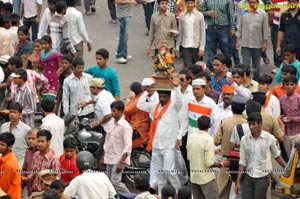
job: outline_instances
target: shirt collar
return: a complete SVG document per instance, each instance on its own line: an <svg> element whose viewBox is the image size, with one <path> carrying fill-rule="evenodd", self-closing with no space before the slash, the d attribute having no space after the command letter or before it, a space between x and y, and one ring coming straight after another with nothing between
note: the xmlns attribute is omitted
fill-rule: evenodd
<svg viewBox="0 0 300 199"><path fill-rule="evenodd" d="M194 7L192 14L196 14L196 12L197 12L195 8ZM185 10L184 15L187 15L189 13L186 11Z"/></svg>

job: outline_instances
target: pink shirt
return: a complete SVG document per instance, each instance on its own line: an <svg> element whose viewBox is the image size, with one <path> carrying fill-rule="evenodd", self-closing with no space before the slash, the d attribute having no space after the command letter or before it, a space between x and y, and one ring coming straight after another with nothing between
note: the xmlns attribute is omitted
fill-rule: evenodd
<svg viewBox="0 0 300 199"><path fill-rule="evenodd" d="M108 127L104 146L105 155L104 158L104 163L107 164L118 164L122 157L124 153L131 154L132 146L132 129L129 123L122 117L119 121L115 122L113 117L112 119L111 126ZM130 158L129 155L125 161L125 165L126 164L130 165Z"/></svg>

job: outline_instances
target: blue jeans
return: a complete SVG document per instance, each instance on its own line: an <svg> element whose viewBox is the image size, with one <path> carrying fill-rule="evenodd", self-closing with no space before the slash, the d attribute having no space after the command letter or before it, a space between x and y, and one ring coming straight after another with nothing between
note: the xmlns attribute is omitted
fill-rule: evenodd
<svg viewBox="0 0 300 199"><path fill-rule="evenodd" d="M29 30L31 27L32 31L32 41L33 41L37 38L38 28L38 24L36 22L36 15L35 17L27 18L24 17L23 22L24 26L26 26Z"/></svg>
<svg viewBox="0 0 300 199"><path fill-rule="evenodd" d="M131 18L132 17L120 17L118 18L120 25L119 39L119 43L118 45L116 58L120 58L122 57L126 59L127 57L127 49L128 35L129 29Z"/></svg>
<svg viewBox="0 0 300 199"><path fill-rule="evenodd" d="M153 13L154 5L155 2L153 2L149 3L143 4L144 13L146 26L148 31L149 31L150 27L151 19Z"/></svg>
<svg viewBox="0 0 300 199"><path fill-rule="evenodd" d="M13 0L13 13L20 15L21 8L22 0Z"/></svg>
<svg viewBox="0 0 300 199"><path fill-rule="evenodd" d="M231 56L230 37L230 31L228 26L214 26L216 27L210 26L209 25L206 31L206 41L207 61L207 65L212 72L213 70L213 59L217 52L217 47L219 46L221 50L224 55L228 60L228 64L225 64L229 67L231 67L231 59L230 61Z"/></svg>
<svg viewBox="0 0 300 199"><path fill-rule="evenodd" d="M276 67L279 67L283 60L283 54L282 52L280 56L278 56L276 52L277 44L278 28L279 28L278 25L274 24L272 24L271 31L271 39L273 47L273 49L274 63ZM282 51L283 53L283 48Z"/></svg>

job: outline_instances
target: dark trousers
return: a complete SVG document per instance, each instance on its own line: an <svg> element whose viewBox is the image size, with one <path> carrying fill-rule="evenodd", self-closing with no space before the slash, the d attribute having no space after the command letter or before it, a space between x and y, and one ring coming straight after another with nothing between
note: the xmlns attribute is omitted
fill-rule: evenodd
<svg viewBox="0 0 300 199"><path fill-rule="evenodd" d="M217 47L219 46L222 52L228 60L232 57L231 56L230 37L230 33L229 26L225 26L209 25L207 29L206 30L206 47L207 61L207 65L210 70L213 71L213 59L217 52ZM226 65L231 68L231 62Z"/></svg>
<svg viewBox="0 0 300 199"><path fill-rule="evenodd" d="M153 13L154 5L155 2L151 2L149 3L143 4L144 13L146 26L148 31L149 31L150 27L151 19Z"/></svg>
<svg viewBox="0 0 300 199"><path fill-rule="evenodd" d="M199 61L199 57L198 55L199 49L197 48L186 48L182 47L180 48L181 52L181 55L183 60L184 66L185 67L189 67L194 64L198 61Z"/></svg>
<svg viewBox="0 0 300 199"><path fill-rule="evenodd" d="M278 25L274 24L272 24L271 31L271 39L273 47L273 54L274 58L273 60L276 67L279 67L280 65L283 61L283 48L281 53L282 54L278 56L276 52L277 45L278 31Z"/></svg>
<svg viewBox="0 0 300 199"><path fill-rule="evenodd" d="M252 69L253 79L256 81L258 81L260 73L260 62L262 51L262 49L260 48L254 48L242 47L241 50L241 52L243 63L244 64L250 65L251 60L252 62Z"/></svg>
<svg viewBox="0 0 300 199"><path fill-rule="evenodd" d="M36 22L36 16L29 18L24 17L23 22L24 26L26 26L28 30L29 29L31 28L32 30L32 41L33 41L37 38L38 28L38 24Z"/></svg>
<svg viewBox="0 0 300 199"><path fill-rule="evenodd" d="M246 174L243 180L243 185L242 198L245 199L266 199L266 195L268 188L270 184L270 175L260 178L253 178L247 175Z"/></svg>
<svg viewBox="0 0 300 199"><path fill-rule="evenodd" d="M235 36L231 37L230 35L230 42L231 52L234 63L234 65L236 65L240 63L240 60L239 53L236 47L236 43L237 37Z"/></svg>
<svg viewBox="0 0 300 199"><path fill-rule="evenodd" d="M112 20L117 20L116 11L115 0L107 0L108 6L108 7L110 14Z"/></svg>
<svg viewBox="0 0 300 199"><path fill-rule="evenodd" d="M192 183L191 186L192 194L194 199L218 199L218 193L217 184L215 180L213 180L203 185L200 185Z"/></svg>
<svg viewBox="0 0 300 199"><path fill-rule="evenodd" d="M95 5L95 0L84 0L84 4L85 10L86 12L90 12L90 7L91 5Z"/></svg>
<svg viewBox="0 0 300 199"><path fill-rule="evenodd" d="M188 132L186 135L182 137L182 146L180 148L182 156L185 162L186 167L188 175L189 177L190 175L190 167L189 160L187 158L187 152L186 148L188 136Z"/></svg>

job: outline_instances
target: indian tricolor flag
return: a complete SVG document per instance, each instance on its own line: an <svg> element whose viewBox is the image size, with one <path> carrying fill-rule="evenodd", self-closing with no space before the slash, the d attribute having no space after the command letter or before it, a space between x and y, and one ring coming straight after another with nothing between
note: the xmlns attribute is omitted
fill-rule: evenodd
<svg viewBox="0 0 300 199"><path fill-rule="evenodd" d="M190 103L188 104L189 116L189 126L194 127L192 128L197 128L197 121L200 116L205 115L209 116L211 112L212 109L204 106Z"/></svg>

